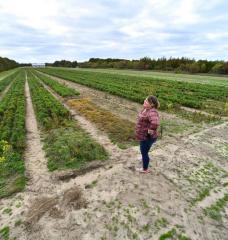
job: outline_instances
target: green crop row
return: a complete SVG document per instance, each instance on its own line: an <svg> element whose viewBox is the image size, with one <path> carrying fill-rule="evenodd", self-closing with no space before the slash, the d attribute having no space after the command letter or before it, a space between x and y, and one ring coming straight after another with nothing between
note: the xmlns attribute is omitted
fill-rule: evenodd
<svg viewBox="0 0 228 240"><path fill-rule="evenodd" d="M40 72L33 71L31 72L46 84L49 86L61 96L64 97L70 97L80 95L80 93L75 90L64 85L59 83L51 78L39 73Z"/></svg>
<svg viewBox="0 0 228 240"><path fill-rule="evenodd" d="M217 108L213 110L216 114L227 115L228 113L225 108L225 103L227 102L228 94L228 87L216 86L205 84L190 83L184 82L166 80L144 77L129 76L117 74L116 75L107 73L73 70L50 68L46 68L44 69L39 69L40 71L75 82L94 88L114 94L137 102L142 103L146 96L150 95L154 95L158 97L160 101L162 110L166 110L170 108L170 106L175 109L181 106L189 107L207 111L211 111L210 105L208 105L208 101L216 101L217 105Z"/></svg>
<svg viewBox="0 0 228 240"><path fill-rule="evenodd" d="M70 119L70 115L68 111L51 95L46 91L42 85L31 72L27 72L27 75L31 93L32 99L33 104L35 109L38 122L40 127L41 127L46 130L51 129L63 124L65 121Z"/></svg>
<svg viewBox="0 0 228 240"><path fill-rule="evenodd" d="M24 166L23 154L25 149L25 140L26 136L25 123L25 98L24 93L25 75L24 71L20 71L12 85L0 103L0 166L0 198L3 197L8 196L13 193L17 192L23 189L25 185Z"/></svg>
<svg viewBox="0 0 228 240"><path fill-rule="evenodd" d="M12 74L5 77L0 82L0 93L5 90L8 85L14 80L12 79L15 79L18 73L19 72L16 72L12 73Z"/></svg>
<svg viewBox="0 0 228 240"><path fill-rule="evenodd" d="M29 71L28 74L28 80L30 88L32 100L39 125L41 127L46 155L48 162L48 167L50 171L69 168L79 168L94 160L103 160L107 159L108 155L102 146L91 139L89 135L81 129L77 122L72 119L69 112L57 101Z"/></svg>

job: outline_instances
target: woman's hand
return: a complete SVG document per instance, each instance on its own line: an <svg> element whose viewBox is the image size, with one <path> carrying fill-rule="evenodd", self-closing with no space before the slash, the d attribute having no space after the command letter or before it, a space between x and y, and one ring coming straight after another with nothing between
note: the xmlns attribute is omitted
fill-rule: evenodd
<svg viewBox="0 0 228 240"><path fill-rule="evenodd" d="M148 134L153 135L154 134L154 130L148 129Z"/></svg>

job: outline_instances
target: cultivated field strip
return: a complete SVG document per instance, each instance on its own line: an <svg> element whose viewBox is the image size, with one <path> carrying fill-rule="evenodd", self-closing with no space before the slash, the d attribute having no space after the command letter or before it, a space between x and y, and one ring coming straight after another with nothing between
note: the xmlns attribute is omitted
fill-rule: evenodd
<svg viewBox="0 0 228 240"><path fill-rule="evenodd" d="M51 78L39 73L39 72L32 71L32 73L38 76L45 84L49 86L56 92L61 96L64 97L77 97L75 96L80 95L80 93L74 89L68 87L58 83L58 82L51 79Z"/></svg>
<svg viewBox="0 0 228 240"><path fill-rule="evenodd" d="M43 86L30 71L28 73L28 80L35 112L41 132L43 137L44 147L48 161L48 169L51 171L59 169L79 168L92 161L99 160L104 160L108 158L107 154L102 146L92 140L88 134L80 128L76 121L73 120L68 110L63 107L61 103L54 98Z"/></svg>
<svg viewBox="0 0 228 240"><path fill-rule="evenodd" d="M126 119L122 119L116 115L106 110L99 107L93 103L89 99L81 98L70 100L67 103L70 108L76 110L79 114L83 116L92 123L95 124L98 129L106 133L111 141L119 147L124 149L138 144L135 138L135 124ZM58 87L64 90L65 86L59 83L54 80L50 80L60 86ZM53 84L49 86L58 94L59 94L63 97L58 91L56 91ZM38 76L43 82L43 78L40 78L41 75ZM47 77L45 78L49 80L51 78ZM69 88L67 87L66 91Z"/></svg>
<svg viewBox="0 0 228 240"><path fill-rule="evenodd" d="M218 86L224 86L228 87L228 77L226 76L216 75L210 75L204 74L206 75L195 74L197 75L191 74L182 74L178 73L178 74L170 72L159 72L147 70L148 71L132 70L128 70L120 69L122 70L112 69L106 69L80 68L80 71L99 72L112 74L116 75L117 74L131 76L136 76L136 77L140 76L144 77L160 79L165 80L177 81L195 83L206 84ZM68 69L66 68L62 68L66 70ZM73 70L78 70L77 68Z"/></svg>
<svg viewBox="0 0 228 240"><path fill-rule="evenodd" d="M25 137L26 133L25 128L25 99L24 95L25 73L24 71L21 71L16 77L10 88L0 103L0 145L1 149L0 164L0 197L4 197L19 191L23 189L25 185L24 166L24 159L23 155L25 150Z"/></svg>
<svg viewBox="0 0 228 240"><path fill-rule="evenodd" d="M18 73L19 72L16 72L12 74L8 76L7 76L3 79L0 81L0 96L3 95L3 91L8 87L6 86L9 86L12 81L17 77Z"/></svg>
<svg viewBox="0 0 228 240"><path fill-rule="evenodd" d="M7 77L8 76L12 75L13 74L19 70L17 69L12 69L10 70L1 72L0 75L0 81Z"/></svg>
<svg viewBox="0 0 228 240"><path fill-rule="evenodd" d="M98 142L102 145L103 145L106 150L110 155L111 158L114 159L119 159L121 154L123 154L121 150L117 146L112 143L107 135L102 131L101 131L89 121L82 116L79 115L77 111L76 111L66 103L65 99L60 96L54 91L49 87L43 83L44 88L48 90L56 99L56 100L61 102L64 106L71 114L75 120L79 122L81 127L87 132ZM36 75L37 80L39 80L39 79Z"/></svg>
<svg viewBox="0 0 228 240"><path fill-rule="evenodd" d="M25 83L26 109L27 146L25 153L26 166L30 180L27 190L21 193L14 198L0 200L0 238L7 235L9 239L27 240L40 239L46 240L67 239L143 239L160 240L164 239L181 240L203 240L226 239L227 233L227 205L228 201L227 190L227 181L228 133L227 122L212 127L208 125L204 130L183 138L176 137L163 139L151 152L151 174L141 175L136 172L137 165L142 166L136 159L139 155L138 147L122 150L113 145L108 137L97 129L96 125L92 124L67 105L69 96L63 97L54 91L53 82L48 86L28 70L29 84ZM44 144L43 148L46 152L50 170L80 168L88 163L77 165L73 160L78 160L84 143L93 155L96 145L90 144L90 136L84 141L86 131L103 146L107 152L111 155L107 164L102 167L67 181L53 183L49 176L44 159L39 138L39 133ZM21 71L21 78L18 84L22 84L21 90L23 91L25 80L25 72ZM77 101L83 105L88 103L78 97L70 101ZM16 86L17 78L3 99L8 95L12 88ZM77 184L83 188L83 199L78 189ZM0 125L2 121L3 112L0 111ZM18 126L14 132L21 132ZM31 97L33 102L34 111L32 111ZM29 98L29 86L32 90ZM38 127L37 131L35 115L37 119ZM9 109L14 105L8 104ZM87 130L82 132L81 127ZM17 98L21 94L16 93ZM77 119L78 123L71 118ZM8 148L5 143L4 149ZM83 156L88 153L82 152Z"/></svg>
<svg viewBox="0 0 228 240"><path fill-rule="evenodd" d="M59 77L82 84L126 98L138 102L143 102L145 96L153 94L159 98L161 103L161 109L168 111L179 110L179 106L189 107L202 110L223 116L228 114L225 103L226 103L228 94L228 87L214 86L203 84L195 84L191 83L160 80L151 78L151 79L141 77L125 76L116 74L116 75L105 73L79 71L47 68L45 69L40 69L40 71ZM204 118L209 120L209 116L204 116ZM211 101L215 104L212 107ZM187 114L194 115L189 113Z"/></svg>
<svg viewBox="0 0 228 240"><path fill-rule="evenodd" d="M131 101L124 98L109 94L109 93L91 88L87 87L87 86L53 76L42 73L44 75L62 84L72 88L76 89L76 91L80 91L80 97L82 98L89 99L95 104L99 107L113 113L114 114L122 119L125 119L135 124L138 113L142 110L142 105L136 102ZM202 128L203 127L201 123L192 122L192 121L181 118L172 114L167 113L163 111L159 111L161 119L161 124L163 128L163 136L167 137L169 136L183 135L193 132Z"/></svg>

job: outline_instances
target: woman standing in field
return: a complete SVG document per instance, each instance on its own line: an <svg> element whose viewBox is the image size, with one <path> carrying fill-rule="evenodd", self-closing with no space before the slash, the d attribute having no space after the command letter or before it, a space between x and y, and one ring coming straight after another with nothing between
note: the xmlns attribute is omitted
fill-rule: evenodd
<svg viewBox="0 0 228 240"><path fill-rule="evenodd" d="M159 115L157 110L159 107L159 103L158 99L154 96L148 96L144 101L143 108L141 112L139 113L136 126L136 137L137 139L140 143L140 150L142 157L142 159L143 167L137 170L141 173L149 173L150 171L148 168L150 159L148 154L152 144L156 142L158 135L157 129L159 125Z"/></svg>

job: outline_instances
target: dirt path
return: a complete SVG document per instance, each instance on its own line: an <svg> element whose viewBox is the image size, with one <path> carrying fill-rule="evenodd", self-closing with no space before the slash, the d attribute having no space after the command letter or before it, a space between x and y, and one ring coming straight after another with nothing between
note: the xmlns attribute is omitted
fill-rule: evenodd
<svg viewBox="0 0 228 240"><path fill-rule="evenodd" d="M55 190L52 184L51 185L50 174L47 168L47 159L45 158L45 154L43 150L43 146L40 139L40 132L39 132L35 115L30 94L29 87L27 80L27 75L26 77L25 89L26 103L26 122L27 140L26 145L27 147L25 152L26 174L29 179L29 183L27 187L27 191L31 191L41 193L50 193Z"/></svg>
<svg viewBox="0 0 228 240"><path fill-rule="evenodd" d="M72 209L61 218L53 217L47 214L42 217L37 224L39 225L39 231L30 233L29 239L34 239L41 235L41 239L111 239L151 239L157 240L161 235L174 228L180 234L185 235L194 240L204 240L225 239L227 231L227 218L218 223L211 220L203 214L203 209L217 200L225 191L220 183L216 184L216 188L211 187L210 195L192 206L190 200L196 196L196 192L199 186L188 182L185 177L190 175L204 165L208 160L212 160L216 163L225 161L225 158L218 155L214 160L215 149L206 145L198 146L198 141L202 142L204 138L209 136L207 131L190 142L174 141L168 144L162 149L155 149L152 153L152 173L148 175L141 175L134 170L138 163L133 156L123 159L122 162L116 163L105 168L95 170L77 178L63 183L59 187L59 191L63 191L67 187L72 187L79 184L83 190L85 198L88 202L88 207L77 210ZM214 138L218 137L224 130L227 134L227 126L221 125L221 127L216 129L213 133ZM200 156L198 151L205 151L205 156ZM222 192L218 195L214 194L214 190ZM209 157L213 152L213 157Z"/></svg>

